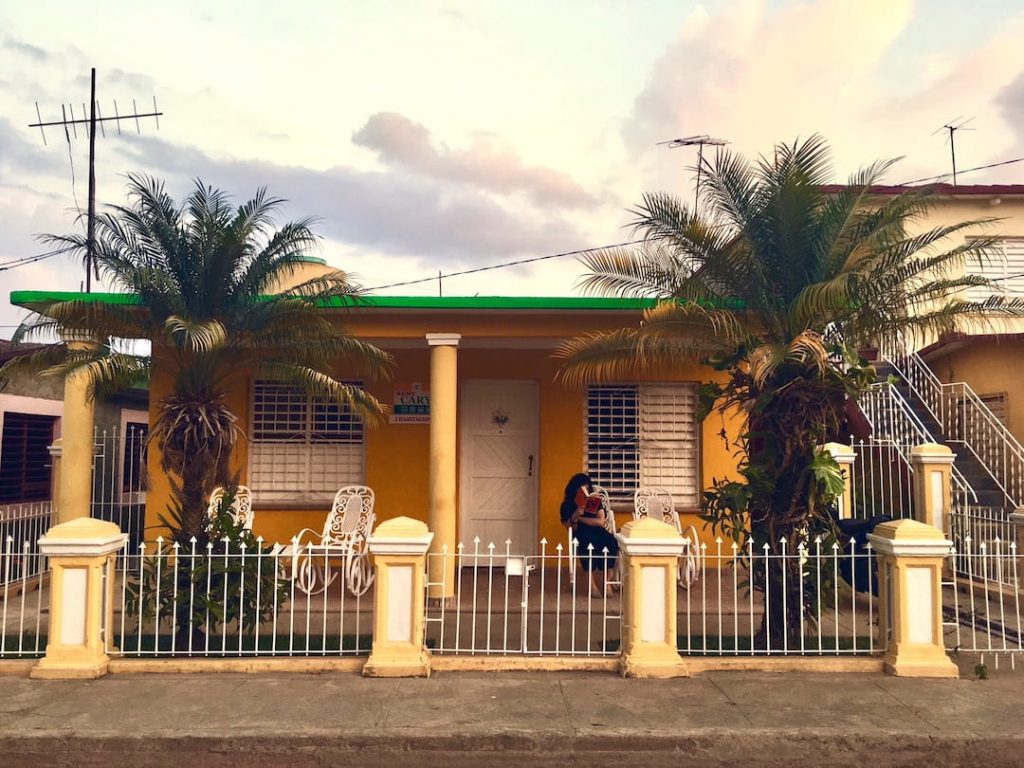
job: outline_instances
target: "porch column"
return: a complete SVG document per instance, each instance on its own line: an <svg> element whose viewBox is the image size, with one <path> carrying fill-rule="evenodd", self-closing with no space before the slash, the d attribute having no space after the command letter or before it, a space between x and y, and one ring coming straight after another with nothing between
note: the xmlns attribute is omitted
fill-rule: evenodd
<svg viewBox="0 0 1024 768"><path fill-rule="evenodd" d="M949 518L952 507L951 476L955 456L949 448L943 445L926 443L911 448L910 458L913 469L913 480L915 519L936 528L948 537L950 535Z"/></svg>
<svg viewBox="0 0 1024 768"><path fill-rule="evenodd" d="M431 349L430 389L431 405L429 440L430 448L428 527L433 536L430 553L440 553L445 546L449 557L428 557L429 598L447 598L454 594L456 541L457 431L457 348L462 335L455 333L426 333L426 340Z"/></svg>
<svg viewBox="0 0 1024 768"><path fill-rule="evenodd" d="M854 517L853 510L852 475L856 454L850 446L832 442L822 445L822 450L826 451L831 454L843 473L844 481L844 491L837 500L839 519L849 519Z"/></svg>
<svg viewBox="0 0 1024 768"><path fill-rule="evenodd" d="M92 473L94 453L94 400L89 383L82 372L66 375L64 385L64 411L62 421L62 458L61 462L59 504L56 509L56 522L61 523L90 515L92 491ZM71 353L83 353L95 348L95 342L90 339L70 333L62 336Z"/></svg>

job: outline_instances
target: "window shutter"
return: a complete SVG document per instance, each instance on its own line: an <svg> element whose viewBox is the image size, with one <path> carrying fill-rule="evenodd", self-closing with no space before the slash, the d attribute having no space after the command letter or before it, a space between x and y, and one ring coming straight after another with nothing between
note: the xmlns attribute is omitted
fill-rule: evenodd
<svg viewBox="0 0 1024 768"><path fill-rule="evenodd" d="M696 419L697 394L694 385L651 385L640 388L640 481L642 486L664 488L672 495L677 504L694 507L698 502L698 425Z"/></svg>

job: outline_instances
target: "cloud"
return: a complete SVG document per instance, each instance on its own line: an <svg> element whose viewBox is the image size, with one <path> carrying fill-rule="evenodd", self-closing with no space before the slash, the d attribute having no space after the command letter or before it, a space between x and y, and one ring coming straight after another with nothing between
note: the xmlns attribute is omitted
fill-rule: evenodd
<svg viewBox="0 0 1024 768"><path fill-rule="evenodd" d="M31 59L34 63L41 64L45 63L52 57L49 53L43 49L31 44L20 41L10 37L7 37L4 42L4 49L15 52L26 58Z"/></svg>
<svg viewBox="0 0 1024 768"><path fill-rule="evenodd" d="M647 84L635 101L633 114L624 127L624 141L639 159L647 160L647 173L663 185L677 184L682 161L665 162L665 151L651 152L656 142L696 134L709 134L729 141L744 154L769 151L772 144L819 132L840 143L861 132L872 93L878 93L882 58L912 20L912 0L821 0L770 5L762 0L743 0L712 14L700 7L686 20L677 39L654 65ZM866 158L858 156L851 165L874 158L870 151ZM847 146L836 146L838 156L847 150ZM684 161L692 165L695 155Z"/></svg>
<svg viewBox="0 0 1024 768"><path fill-rule="evenodd" d="M37 132L34 137L39 141L34 144L26 138L28 129L17 127L8 120L0 116L0 183L6 182L9 178L23 172L34 174L58 174L67 172L67 158L45 149ZM54 137L51 128L48 137L51 141ZM60 142L64 141L63 132L59 135Z"/></svg>
<svg viewBox="0 0 1024 768"><path fill-rule="evenodd" d="M578 247L586 239L574 224L554 213L523 210L496 202L491 196L469 189L455 189L430 179L406 178L392 173L368 172L341 165L323 171L256 160L214 158L195 148L177 146L152 136L130 136L120 145L133 166L153 169L155 173L173 176L180 195L186 191L184 180L199 173L205 182L232 192L238 198L250 196L259 186L267 186L273 195L288 198L288 216L319 215L318 231L339 242L358 245L387 254L410 255L426 260L444 256L448 265L489 263L500 257L543 254Z"/></svg>
<svg viewBox="0 0 1024 768"><path fill-rule="evenodd" d="M353 143L376 150L381 160L394 167L404 168L431 178L456 182L499 194L519 192L538 205L553 205L570 208L592 207L596 202L594 197L567 175L546 167L528 165L511 151L497 149L484 135L477 137L468 149L454 149L435 146L430 131L423 125L395 112L380 112L371 116L353 136Z"/></svg>

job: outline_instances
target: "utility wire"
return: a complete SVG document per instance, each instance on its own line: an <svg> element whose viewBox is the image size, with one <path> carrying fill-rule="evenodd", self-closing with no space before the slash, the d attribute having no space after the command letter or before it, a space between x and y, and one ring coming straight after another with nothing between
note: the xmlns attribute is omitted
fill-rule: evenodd
<svg viewBox="0 0 1024 768"><path fill-rule="evenodd" d="M454 277L483 272L563 257L580 255L617 247L624 247L643 243L644 239L640 239L620 243L581 249L542 256L517 260L465 270L405 281L375 286L365 290L373 291L397 287L401 287L429 282L444 278Z"/></svg>
<svg viewBox="0 0 1024 768"><path fill-rule="evenodd" d="M958 170L958 175L980 170L984 170L1017 163L1024 162L1024 157L1004 161L962 170ZM935 181L948 178L952 175L948 173L903 182L897 186L901 186L930 181Z"/></svg>
<svg viewBox="0 0 1024 768"><path fill-rule="evenodd" d="M4 262L0 262L0 271L5 271L38 262L67 252L63 250L58 250L30 256L23 257Z"/></svg>

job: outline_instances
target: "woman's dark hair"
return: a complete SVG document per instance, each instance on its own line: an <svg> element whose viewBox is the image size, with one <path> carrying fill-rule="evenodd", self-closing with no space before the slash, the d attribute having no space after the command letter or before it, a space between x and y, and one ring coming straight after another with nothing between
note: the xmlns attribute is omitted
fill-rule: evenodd
<svg viewBox="0 0 1024 768"><path fill-rule="evenodd" d="M585 486L589 487L593 485L591 478L586 473L579 473L572 476L568 482L565 489L564 498L560 508L560 516L563 523L567 522L576 509L576 504L575 499L577 492L581 487Z"/></svg>

